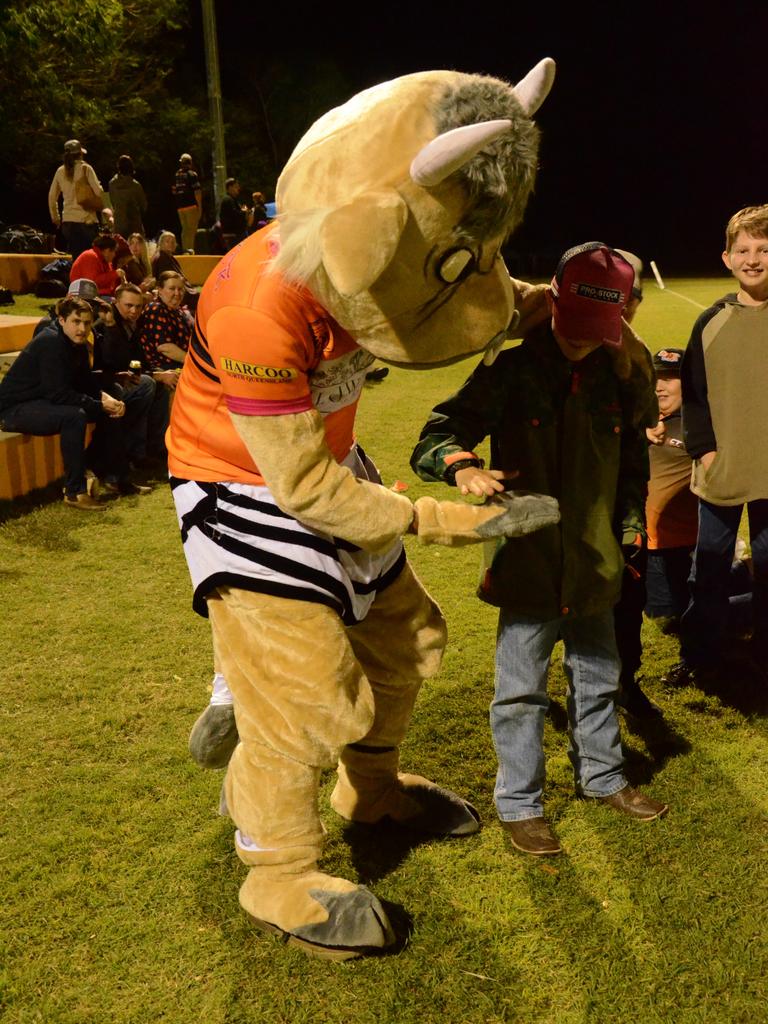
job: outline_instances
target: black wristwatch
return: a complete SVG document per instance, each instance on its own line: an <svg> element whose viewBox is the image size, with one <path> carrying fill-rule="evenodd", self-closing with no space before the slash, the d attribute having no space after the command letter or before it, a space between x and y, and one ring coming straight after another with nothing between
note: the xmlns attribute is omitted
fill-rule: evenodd
<svg viewBox="0 0 768 1024"><path fill-rule="evenodd" d="M455 476L458 471L467 468L474 467L482 469L484 466L484 460L476 458L468 458L455 461L447 467L444 473L443 480L451 486L456 486Z"/></svg>

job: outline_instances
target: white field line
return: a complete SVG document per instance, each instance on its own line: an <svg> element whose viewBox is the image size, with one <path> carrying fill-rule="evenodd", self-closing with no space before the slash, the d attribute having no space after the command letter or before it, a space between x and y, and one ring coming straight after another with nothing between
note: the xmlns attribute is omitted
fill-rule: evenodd
<svg viewBox="0 0 768 1024"><path fill-rule="evenodd" d="M666 294L673 295L685 301L702 310L706 309L708 307L690 298L667 287L663 289Z"/></svg>

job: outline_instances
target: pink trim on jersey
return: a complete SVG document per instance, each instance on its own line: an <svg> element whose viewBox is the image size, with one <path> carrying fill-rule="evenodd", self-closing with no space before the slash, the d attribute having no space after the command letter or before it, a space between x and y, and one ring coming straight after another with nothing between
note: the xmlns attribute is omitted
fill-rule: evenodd
<svg viewBox="0 0 768 1024"><path fill-rule="evenodd" d="M244 415L261 416L290 414L307 411L313 408L312 400L310 395L303 396L293 399L264 401L229 395L224 395L225 401L228 411Z"/></svg>

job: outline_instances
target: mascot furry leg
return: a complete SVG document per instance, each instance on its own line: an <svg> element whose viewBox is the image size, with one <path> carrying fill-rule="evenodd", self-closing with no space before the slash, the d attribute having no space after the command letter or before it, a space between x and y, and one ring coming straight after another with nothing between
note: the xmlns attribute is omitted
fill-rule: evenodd
<svg viewBox="0 0 768 1024"><path fill-rule="evenodd" d="M219 658L234 695L240 741L231 760L225 786L227 809L238 825L237 854L251 868L240 894L241 905L261 927L288 935L288 941L321 956L340 960L389 945L393 940L383 908L367 889L317 871L324 834L317 810L320 770L338 765L339 779L331 800L335 810L349 820L373 823L386 818L434 834L469 834L479 827L476 813L458 797L417 776L398 775L398 746L404 735L421 681L438 671L445 640L445 626L439 610L406 566L396 581L380 595L363 623L346 630L335 611L237 590L225 591L209 604ZM305 716L295 714L303 705L309 709Z"/></svg>

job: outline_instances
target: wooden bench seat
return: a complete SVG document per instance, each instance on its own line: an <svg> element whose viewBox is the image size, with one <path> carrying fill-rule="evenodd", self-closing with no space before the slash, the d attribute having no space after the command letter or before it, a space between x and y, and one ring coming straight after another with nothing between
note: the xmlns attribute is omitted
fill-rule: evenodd
<svg viewBox="0 0 768 1024"><path fill-rule="evenodd" d="M4 314L0 314L0 353L12 353L23 349L31 339L34 328L41 319L42 315L34 316L20 316Z"/></svg>
<svg viewBox="0 0 768 1024"><path fill-rule="evenodd" d="M28 494L32 490L45 487L65 474L61 456L59 435L35 436L0 430L0 499L8 500Z"/></svg>

